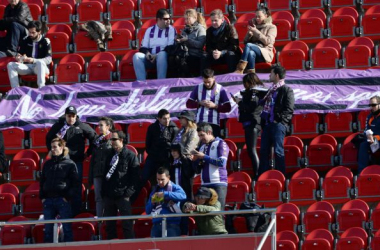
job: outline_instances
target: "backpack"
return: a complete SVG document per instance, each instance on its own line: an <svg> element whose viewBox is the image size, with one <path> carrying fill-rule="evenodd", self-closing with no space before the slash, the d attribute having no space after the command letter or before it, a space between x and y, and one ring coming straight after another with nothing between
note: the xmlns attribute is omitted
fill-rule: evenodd
<svg viewBox="0 0 380 250"><path fill-rule="evenodd" d="M265 232L267 229L269 225L271 218L271 214L267 212L263 213L256 213L244 214L243 216L245 217L246 221L247 228L249 232ZM245 202L240 206L240 210L252 209L256 209L259 210L264 208L264 206L260 206L257 204L253 202Z"/></svg>

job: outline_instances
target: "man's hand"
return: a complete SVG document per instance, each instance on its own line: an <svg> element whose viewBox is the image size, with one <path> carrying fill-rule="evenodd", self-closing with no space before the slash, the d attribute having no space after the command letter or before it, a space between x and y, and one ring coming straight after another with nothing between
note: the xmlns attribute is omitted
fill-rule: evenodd
<svg viewBox="0 0 380 250"><path fill-rule="evenodd" d="M186 203L185 212L195 211L196 209L196 205L192 203L188 202Z"/></svg>
<svg viewBox="0 0 380 250"><path fill-rule="evenodd" d="M152 63L154 62L156 56L151 54L150 52L147 52L145 58L146 56L146 59Z"/></svg>
<svg viewBox="0 0 380 250"><path fill-rule="evenodd" d="M367 140L370 144L374 143L374 139L373 135L367 135Z"/></svg>
<svg viewBox="0 0 380 250"><path fill-rule="evenodd" d="M213 57L216 61L217 60L219 59L221 55L221 51L218 50L214 50L213 53Z"/></svg>
<svg viewBox="0 0 380 250"><path fill-rule="evenodd" d="M213 102L208 100L204 100L200 102L201 105L208 108L213 109L217 109L218 106Z"/></svg>
<svg viewBox="0 0 380 250"><path fill-rule="evenodd" d="M24 62L29 63L33 63L34 62L34 58L30 57L25 57L24 60Z"/></svg>
<svg viewBox="0 0 380 250"><path fill-rule="evenodd" d="M154 195L159 198L164 198L164 193L162 192L156 192Z"/></svg>
<svg viewBox="0 0 380 250"><path fill-rule="evenodd" d="M199 159L203 159L205 156L205 154L201 152L195 150L194 149L191 153L193 157L193 160Z"/></svg>

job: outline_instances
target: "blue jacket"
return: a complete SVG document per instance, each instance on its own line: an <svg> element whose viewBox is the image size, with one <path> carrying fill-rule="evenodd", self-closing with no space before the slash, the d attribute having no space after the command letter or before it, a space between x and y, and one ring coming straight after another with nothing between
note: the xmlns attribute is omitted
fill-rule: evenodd
<svg viewBox="0 0 380 250"><path fill-rule="evenodd" d="M180 202L186 200L186 195L184 191L180 186L173 183L173 182L169 181L169 182L164 188L160 188L158 185L155 187L150 195L146 205L146 214L151 214L156 205L151 202L152 197L154 193L159 192L163 192L164 194L164 200L161 204L162 208L159 214L169 214L174 213L170 210L170 206L168 205L169 201L171 201L175 202L178 207L180 208ZM167 221L168 224L179 224L181 219L180 217L176 218L172 217L174 218L168 218ZM162 222L162 218L154 218L153 220L153 224Z"/></svg>
<svg viewBox="0 0 380 250"><path fill-rule="evenodd" d="M374 114L370 113L367 118L366 121L366 126L364 131L364 135L365 134L367 130L371 129L373 133L373 136L377 138L380 142L380 112L378 112Z"/></svg>

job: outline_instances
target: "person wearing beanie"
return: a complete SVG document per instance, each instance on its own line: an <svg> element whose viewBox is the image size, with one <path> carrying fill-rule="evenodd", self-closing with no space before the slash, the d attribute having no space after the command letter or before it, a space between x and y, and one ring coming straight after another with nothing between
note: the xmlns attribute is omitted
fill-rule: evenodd
<svg viewBox="0 0 380 250"><path fill-rule="evenodd" d="M192 150L195 150L197 147L199 142L199 138L197 132L196 118L194 112L187 110L183 110L180 114L178 118L180 122L181 126L181 129L179 129L172 143L176 144L180 144L182 151L183 155L187 158L190 158Z"/></svg>

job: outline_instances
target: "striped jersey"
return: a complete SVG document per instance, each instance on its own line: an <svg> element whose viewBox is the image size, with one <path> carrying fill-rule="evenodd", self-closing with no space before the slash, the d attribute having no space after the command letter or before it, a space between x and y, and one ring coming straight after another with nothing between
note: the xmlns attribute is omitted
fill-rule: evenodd
<svg viewBox="0 0 380 250"><path fill-rule="evenodd" d="M225 90L221 85L215 82L215 83L212 89L205 88L203 83L196 86L190 95L189 99L198 102L205 100L211 101L219 106L229 102L229 99ZM217 109L211 109L203 106L199 106L197 113L196 122L205 122L220 125L220 115Z"/></svg>
<svg viewBox="0 0 380 250"><path fill-rule="evenodd" d="M226 168L229 151L229 148L226 142L220 138L216 137L214 141L213 141L208 144L203 144L199 151L205 153L203 168L202 167L201 177L202 185L213 185L218 184L227 185L227 168Z"/></svg>
<svg viewBox="0 0 380 250"><path fill-rule="evenodd" d="M145 33L141 45L141 47L148 48L151 54L156 54L164 50L166 46L174 44L174 40L175 38L176 32L173 26L170 25L170 26L164 29L160 29L157 25L155 25L148 28Z"/></svg>

